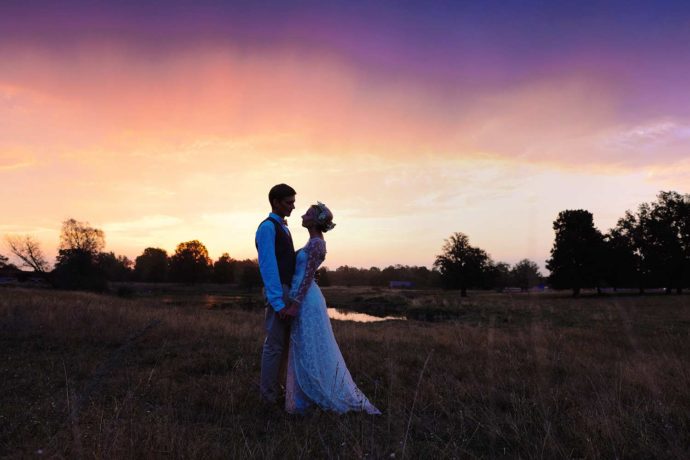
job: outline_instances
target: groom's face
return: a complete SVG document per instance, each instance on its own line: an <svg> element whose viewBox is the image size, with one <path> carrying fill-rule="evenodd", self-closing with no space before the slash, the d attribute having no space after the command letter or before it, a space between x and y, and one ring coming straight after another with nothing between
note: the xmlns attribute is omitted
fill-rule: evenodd
<svg viewBox="0 0 690 460"><path fill-rule="evenodd" d="M273 211L277 214L282 217L288 217L295 208L295 197L293 194L292 196L286 197L282 199L278 199L274 200Z"/></svg>

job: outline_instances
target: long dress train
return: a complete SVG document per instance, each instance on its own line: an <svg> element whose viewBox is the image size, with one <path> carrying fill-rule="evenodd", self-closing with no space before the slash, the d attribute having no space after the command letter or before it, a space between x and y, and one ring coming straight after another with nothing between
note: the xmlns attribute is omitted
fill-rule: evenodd
<svg viewBox="0 0 690 460"><path fill-rule="evenodd" d="M311 238L305 246L297 252L295 273L292 283L290 297L301 303L297 317L293 319L291 327L286 386L286 410L290 413L304 413L313 403L326 410L342 413L349 411L364 411L370 414L380 414L379 410L373 406L355 384L347 368L334 336L327 310L326 302L318 286L314 281L314 276L320 264L324 261L326 252L325 241L319 238Z"/></svg>

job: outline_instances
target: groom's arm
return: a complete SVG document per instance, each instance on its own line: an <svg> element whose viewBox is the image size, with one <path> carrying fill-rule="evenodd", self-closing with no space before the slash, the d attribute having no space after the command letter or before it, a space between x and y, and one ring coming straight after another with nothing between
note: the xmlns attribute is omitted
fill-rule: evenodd
<svg viewBox="0 0 690 460"><path fill-rule="evenodd" d="M283 298L283 289L280 278L275 252L275 226L270 222L265 222L257 229L256 239L258 251L258 255L259 269L263 280L266 297L272 308L277 312L283 309L285 305Z"/></svg>

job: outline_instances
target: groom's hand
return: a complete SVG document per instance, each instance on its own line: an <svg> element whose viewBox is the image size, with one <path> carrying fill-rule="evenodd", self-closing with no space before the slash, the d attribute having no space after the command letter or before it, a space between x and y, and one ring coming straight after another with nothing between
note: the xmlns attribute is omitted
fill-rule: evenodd
<svg viewBox="0 0 690 460"><path fill-rule="evenodd" d="M292 318L292 316L288 314L288 309L289 308L285 307L284 308L278 311L277 314L280 320L287 320Z"/></svg>
<svg viewBox="0 0 690 460"><path fill-rule="evenodd" d="M298 305L295 303L291 303L288 307L286 314L292 316L292 317L296 317L298 313Z"/></svg>
<svg viewBox="0 0 690 460"><path fill-rule="evenodd" d="M298 305L295 301L290 301L286 306L285 308L281 310L287 318L292 318L297 316L298 312Z"/></svg>

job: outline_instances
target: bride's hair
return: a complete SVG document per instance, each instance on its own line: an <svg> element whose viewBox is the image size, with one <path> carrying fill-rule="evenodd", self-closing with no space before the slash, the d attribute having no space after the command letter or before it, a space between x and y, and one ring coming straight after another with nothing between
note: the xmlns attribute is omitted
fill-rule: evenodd
<svg viewBox="0 0 690 460"><path fill-rule="evenodd" d="M311 208L315 209L317 213L316 215L316 219L318 223L317 228L322 232L327 232L333 229L336 225L333 221L333 214L327 206L319 201L317 201L317 204L312 205Z"/></svg>

